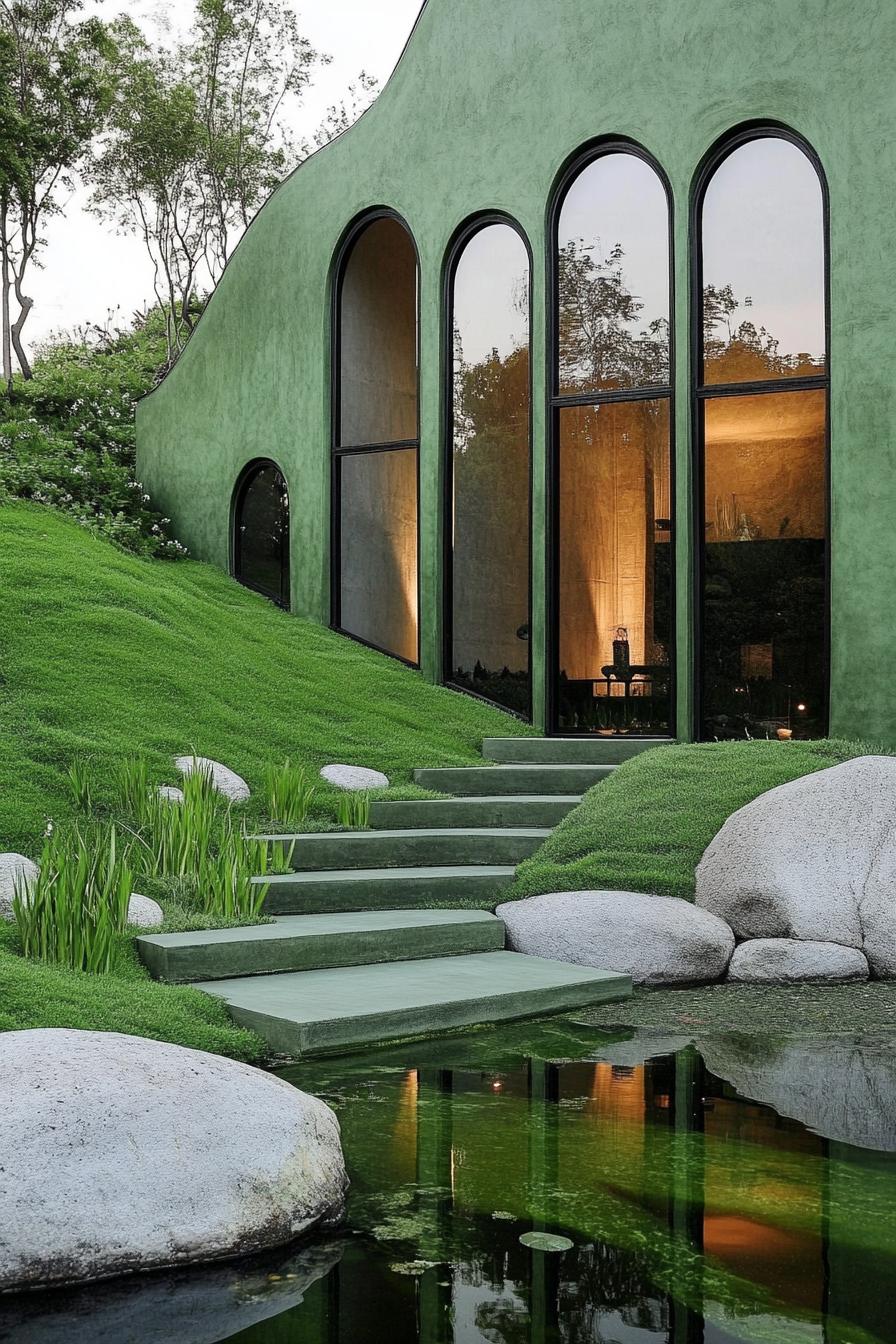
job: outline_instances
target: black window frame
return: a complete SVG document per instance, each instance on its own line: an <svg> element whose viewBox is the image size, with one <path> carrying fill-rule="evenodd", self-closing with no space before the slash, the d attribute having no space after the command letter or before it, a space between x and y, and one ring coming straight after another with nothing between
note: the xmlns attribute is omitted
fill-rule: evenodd
<svg viewBox="0 0 896 1344"><path fill-rule="evenodd" d="M330 447L330 628L344 636L415 669L420 669L422 634L421 575L422 552L421 541L421 520L420 403L422 280L419 252L413 232L404 217L391 207L383 206L365 212L350 224L338 246L334 258L330 321L331 326L330 355L331 438ZM416 268L416 438L381 443L344 445L341 440L342 379L342 296L346 272L354 247L368 227L382 219L392 219L404 229L413 250ZM342 568L341 508L342 502L342 461L345 457L390 451L407 451L416 453L417 591L417 617L416 660L410 660L391 650L366 639L343 627L341 622Z"/></svg>
<svg viewBox="0 0 896 1344"><path fill-rule="evenodd" d="M271 458L255 458L248 462L239 473L231 496L230 525L230 570L232 577L244 587L263 596L285 611L291 610L291 493L286 475L279 463ZM258 475L269 469L275 470L283 482L287 505L287 520L285 546L285 563L281 568L281 579L280 592L276 593L243 577L242 570L243 543L240 525L241 512L248 490Z"/></svg>
<svg viewBox="0 0 896 1344"><path fill-rule="evenodd" d="M443 402L442 425L442 463L443 531L442 564L443 579L442 680L445 686L491 705L525 722L532 722L534 709L533 626L534 463L533 459L534 433L533 299L534 295L534 256L526 231L514 217L500 210L487 210L470 217L456 231L448 247L443 268L442 295L443 326L442 335ZM480 694L454 680L453 637L454 633L453 588L454 563L452 537L454 479L454 399L453 390L454 354L455 281L458 268L467 246L476 235L495 224L509 227L517 234L525 249L528 267L527 314L529 359L528 400L528 583L527 615L529 634L527 653L528 663L528 714L520 715L503 704Z"/></svg>
<svg viewBox="0 0 896 1344"><path fill-rule="evenodd" d="M825 502L825 529L824 720L826 734L830 727L831 663L831 364L830 207L828 183L820 157L808 141L789 126L770 120L757 120L741 124L714 142L697 168L692 187L689 226L689 246L691 269L690 333L691 384L692 498L692 581L694 586L692 664L692 740L704 741L703 720L704 703L703 652L705 573L705 402L720 398L817 391L825 392L824 480ZM708 187L720 165L738 149L751 142L766 138L784 139L803 153L814 169L819 183L822 210L825 360L825 374L802 377L768 379L722 384L704 382L703 287L703 208Z"/></svg>
<svg viewBox="0 0 896 1344"><path fill-rule="evenodd" d="M676 476L676 351L675 226L674 197L670 180L659 160L637 141L615 135L594 140L575 151L558 173L550 198L546 232L547 255L547 373L548 441L546 459L546 565L547 581L545 637L546 729L548 736L595 738L595 731L577 731L559 726L560 636L560 425L563 408L628 402L667 401L669 405L670 521L671 572L669 674L669 731L642 739L661 741L676 736L677 712L677 614L678 610ZM577 178L594 162L611 154L628 154L643 160L654 172L666 196L669 288L669 377L666 383L635 388L564 394L560 392L559 227L564 201Z"/></svg>

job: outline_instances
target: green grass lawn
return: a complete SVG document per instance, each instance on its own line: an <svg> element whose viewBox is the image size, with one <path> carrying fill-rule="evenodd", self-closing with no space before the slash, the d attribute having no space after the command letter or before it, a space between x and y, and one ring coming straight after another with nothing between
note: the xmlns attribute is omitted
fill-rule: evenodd
<svg viewBox="0 0 896 1344"><path fill-rule="evenodd" d="M0 506L0 848L38 857L47 820L64 823L75 815L65 774L74 758L88 758L100 806L112 799L104 794L110 764L135 753L147 755L155 781L177 783L172 757L195 751L231 765L258 793L246 811L253 820L264 816L260 794L266 763L292 759L314 772L331 761L381 768L405 797L414 767L476 763L482 737L526 733L525 725L477 700L427 684L417 672L309 622L289 616L208 566L189 561L169 563L128 555L51 510L23 503ZM247 1058L260 1053L259 1039L233 1027L223 1005L197 992L155 984L147 978L125 938L112 975L92 977L30 963L16 954L13 929L0 929L0 1027L71 1026L132 1032ZM325 804L337 795L322 789Z"/></svg>
<svg viewBox="0 0 896 1344"><path fill-rule="evenodd" d="M662 747L636 756L587 793L579 806L566 817L542 847L519 868L511 899L562 890L621 889L693 899L695 870L705 849L731 814L765 791L803 775L879 749L862 743L827 740L812 742L727 742Z"/></svg>

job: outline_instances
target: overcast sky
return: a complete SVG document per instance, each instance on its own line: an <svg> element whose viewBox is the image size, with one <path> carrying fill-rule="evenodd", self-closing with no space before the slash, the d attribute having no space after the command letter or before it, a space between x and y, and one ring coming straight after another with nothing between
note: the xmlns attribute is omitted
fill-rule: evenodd
<svg viewBox="0 0 896 1344"><path fill-rule="evenodd" d="M64 201L64 214L50 221L43 270L32 271L26 289L37 301L25 332L32 343L52 330L71 327L86 321L104 322L110 309L118 308L122 320L152 299L151 269L142 244L137 238L120 236L84 210L84 193L80 192ZM362 68L384 84L395 66L419 12L423 0L294 0L304 34L318 50L333 56L331 65L317 68L314 81L294 119L298 135L311 137L330 105L339 102ZM84 10L108 18L125 11L147 26L160 22L172 31L189 23L193 0L88 0Z"/></svg>

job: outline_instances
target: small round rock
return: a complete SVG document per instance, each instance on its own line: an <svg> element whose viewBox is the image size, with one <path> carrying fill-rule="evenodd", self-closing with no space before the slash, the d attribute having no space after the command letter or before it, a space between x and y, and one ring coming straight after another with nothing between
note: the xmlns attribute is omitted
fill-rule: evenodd
<svg viewBox="0 0 896 1344"><path fill-rule="evenodd" d="M11 919L13 915L13 900L18 886L24 884L29 891L39 874L39 866L30 859L18 853L11 852L0 854L0 918Z"/></svg>
<svg viewBox="0 0 896 1344"><path fill-rule="evenodd" d="M378 771L366 768L341 764L332 764L321 768L320 777L335 787L347 791L358 791L389 788L389 780L386 775Z"/></svg>
<svg viewBox="0 0 896 1344"><path fill-rule="evenodd" d="M246 781L227 766L203 756L183 756L175 759L175 767L186 777L198 770L210 773L213 789L231 802L243 802L250 798L250 790Z"/></svg>
<svg viewBox="0 0 896 1344"><path fill-rule="evenodd" d="M158 928L164 923L164 913L161 906L154 900L138 893L133 893L130 898L128 906L127 923L132 926L147 929Z"/></svg>
<svg viewBox="0 0 896 1344"><path fill-rule="evenodd" d="M161 800L173 803L184 803L184 795L183 790L175 786L166 785L162 785L157 787L157 795Z"/></svg>

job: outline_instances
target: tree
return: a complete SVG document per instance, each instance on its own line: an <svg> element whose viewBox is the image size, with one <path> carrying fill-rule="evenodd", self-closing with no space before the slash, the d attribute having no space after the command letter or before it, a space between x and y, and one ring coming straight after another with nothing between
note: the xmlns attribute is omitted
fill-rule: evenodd
<svg viewBox="0 0 896 1344"><path fill-rule="evenodd" d="M0 307L2 311L2 363L5 382L11 384L13 350L25 378L31 378L31 366L23 344L23 331L34 302L24 291L29 267L39 264L47 217L59 211L59 190L71 186L73 172L86 157L111 103L110 57L113 52L106 27L96 19L73 22L83 0L0 0L0 223Z"/></svg>
<svg viewBox="0 0 896 1344"><path fill-rule="evenodd" d="M114 29L119 51L117 88L108 131L92 172L94 210L142 236L154 266L156 297L168 315L169 355L174 360L192 331L197 291L205 284L217 282L237 240L269 193L283 178L300 154L284 116L286 105L302 95L320 56L300 34L294 12L278 0L199 0L194 28L184 42L171 49L151 46L130 20L120 20Z"/></svg>

